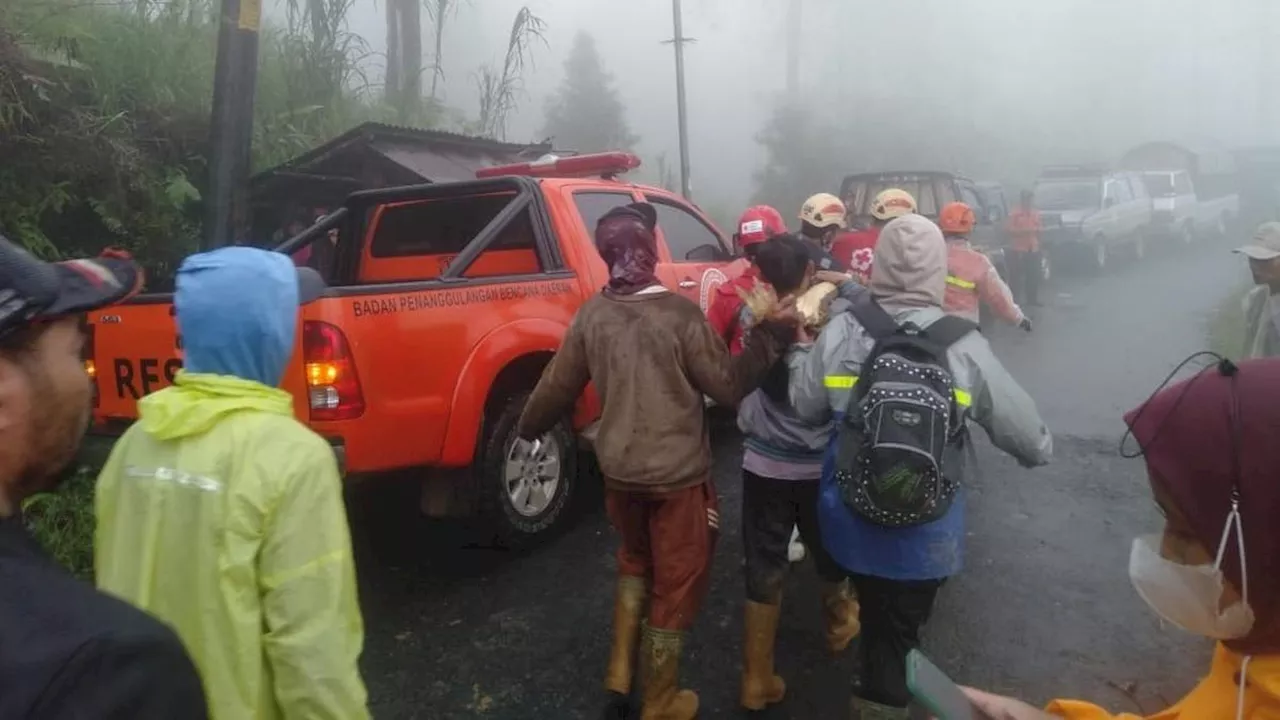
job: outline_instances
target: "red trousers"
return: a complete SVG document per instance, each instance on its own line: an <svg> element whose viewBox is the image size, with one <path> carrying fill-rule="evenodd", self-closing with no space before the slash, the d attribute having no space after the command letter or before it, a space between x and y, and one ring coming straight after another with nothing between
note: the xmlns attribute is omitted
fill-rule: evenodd
<svg viewBox="0 0 1280 720"><path fill-rule="evenodd" d="M606 494L606 509L611 522L621 535L621 543L617 553L619 575L645 577L649 589L648 624L655 629L688 630L707 593L714 545L719 533L718 504L713 485L708 481L696 486L670 493L648 493L608 490Z"/></svg>

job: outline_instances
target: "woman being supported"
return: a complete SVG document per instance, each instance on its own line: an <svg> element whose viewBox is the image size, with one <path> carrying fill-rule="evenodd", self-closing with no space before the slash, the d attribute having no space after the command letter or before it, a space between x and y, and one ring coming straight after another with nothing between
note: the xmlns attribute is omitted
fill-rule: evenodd
<svg viewBox="0 0 1280 720"><path fill-rule="evenodd" d="M1139 595L1161 618L1190 632L1219 640L1206 676L1188 695L1170 708L1148 716L1148 720L1280 720L1280 523L1280 479L1276 473L1280 465L1280 359L1252 360L1237 367L1226 361L1158 394L1125 418L1144 453L1154 498L1167 519L1162 534L1136 538L1131 554L1129 573ZM1066 718L1073 720L1137 720L1135 715L1113 715L1094 705L1074 700L1055 700L1043 712L1018 701L968 690L975 705L990 717L1011 720Z"/></svg>

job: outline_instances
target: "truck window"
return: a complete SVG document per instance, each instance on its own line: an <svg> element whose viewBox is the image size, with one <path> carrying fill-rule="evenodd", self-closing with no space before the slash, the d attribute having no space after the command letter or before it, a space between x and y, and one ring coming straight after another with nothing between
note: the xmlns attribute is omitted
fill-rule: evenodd
<svg viewBox="0 0 1280 720"><path fill-rule="evenodd" d="M363 281L384 282L424 280L436 278L445 271L458 253L484 229L486 225L515 198L512 193L490 195L440 198L389 205L381 209L369 248L369 258L363 265L360 276ZM535 274L543 271L536 247L536 236L530 214L527 209L511 220L467 269L463 278Z"/></svg>
<svg viewBox="0 0 1280 720"><path fill-rule="evenodd" d="M1174 174L1174 189L1178 194L1183 195L1193 194L1194 192L1189 175L1184 172Z"/></svg>
<svg viewBox="0 0 1280 720"><path fill-rule="evenodd" d="M659 198L646 197L657 211L658 225L661 230L674 262L694 261L692 254L695 249L708 245L722 249L718 235L699 218L685 209Z"/></svg>
<svg viewBox="0 0 1280 720"><path fill-rule="evenodd" d="M988 214L982 200L974 187L964 184L960 184L960 200L970 207L974 213L979 223L985 224L988 220Z"/></svg>
<svg viewBox="0 0 1280 720"><path fill-rule="evenodd" d="M1106 195L1107 199L1115 203L1119 203L1126 202L1132 199L1132 195L1129 189L1128 182L1123 178L1116 177L1108 181L1106 187Z"/></svg>

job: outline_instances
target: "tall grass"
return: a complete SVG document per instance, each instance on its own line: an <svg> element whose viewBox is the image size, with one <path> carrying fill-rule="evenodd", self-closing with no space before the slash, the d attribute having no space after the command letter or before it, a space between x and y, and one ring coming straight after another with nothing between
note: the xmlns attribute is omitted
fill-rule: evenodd
<svg viewBox="0 0 1280 720"><path fill-rule="evenodd" d="M36 495L25 502L23 514L25 522L37 539L56 561L78 577L91 580L93 572L93 546L95 523L93 500L95 475L89 468L80 468L78 472L55 492Z"/></svg>

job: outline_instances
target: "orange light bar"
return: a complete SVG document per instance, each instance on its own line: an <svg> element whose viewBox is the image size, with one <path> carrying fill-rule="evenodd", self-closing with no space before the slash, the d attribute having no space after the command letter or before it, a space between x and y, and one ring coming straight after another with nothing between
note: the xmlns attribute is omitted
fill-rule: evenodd
<svg viewBox="0 0 1280 720"><path fill-rule="evenodd" d="M479 179L507 176L549 177L569 178L584 177L612 177L640 167L641 159L633 153L617 151L579 155L562 158L550 155L538 161L482 168L476 171L475 176Z"/></svg>

